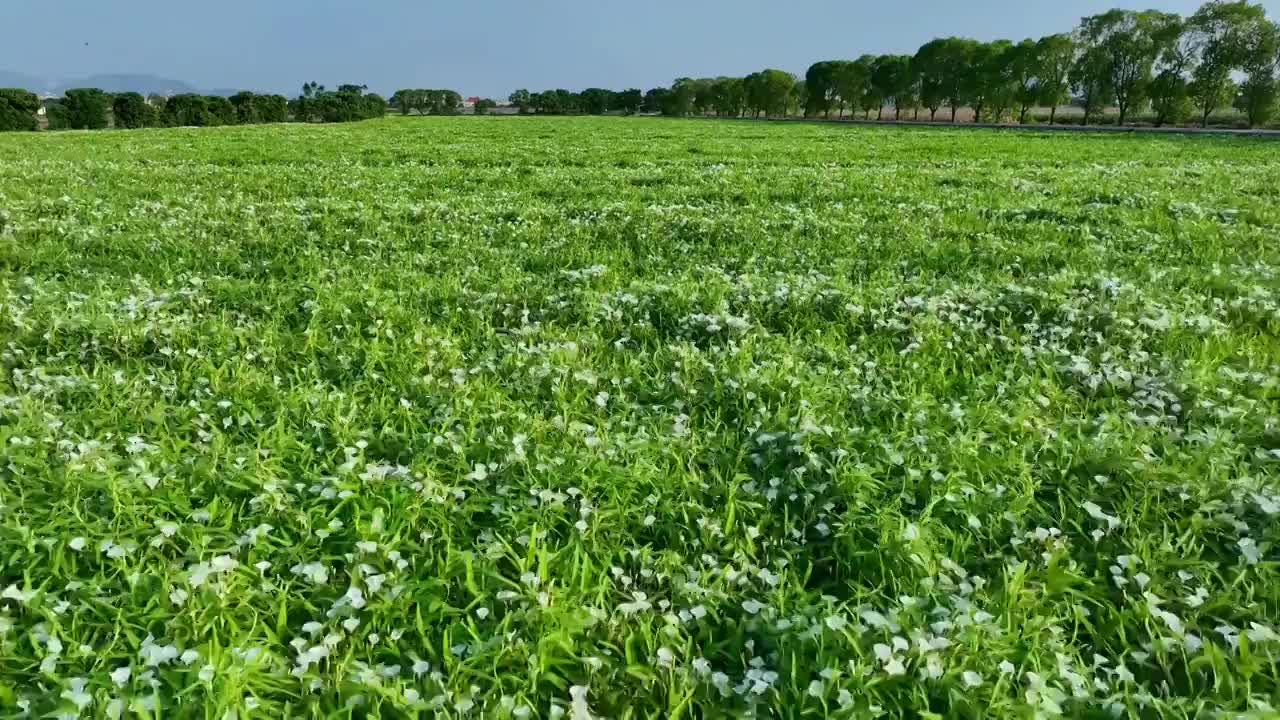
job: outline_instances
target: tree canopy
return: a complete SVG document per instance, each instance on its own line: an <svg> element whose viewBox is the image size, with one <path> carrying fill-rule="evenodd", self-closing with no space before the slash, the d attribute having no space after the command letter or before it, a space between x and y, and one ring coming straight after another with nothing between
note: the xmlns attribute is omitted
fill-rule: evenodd
<svg viewBox="0 0 1280 720"><path fill-rule="evenodd" d="M12 88L0 88L0 131L33 131L38 128L37 113L40 107L39 98L33 93L22 89Z"/></svg>

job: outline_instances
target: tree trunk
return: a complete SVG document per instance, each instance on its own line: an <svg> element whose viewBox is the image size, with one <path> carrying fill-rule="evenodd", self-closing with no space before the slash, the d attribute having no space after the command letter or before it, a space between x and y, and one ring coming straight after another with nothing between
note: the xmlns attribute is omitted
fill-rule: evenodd
<svg viewBox="0 0 1280 720"><path fill-rule="evenodd" d="M883 118L883 108L882 106L878 109L877 114L877 121L881 121Z"/></svg>
<svg viewBox="0 0 1280 720"><path fill-rule="evenodd" d="M1202 124L1202 129L1208 127L1208 120L1210 115L1212 111L1212 108L1207 107L1203 109Z"/></svg>
<svg viewBox="0 0 1280 720"><path fill-rule="evenodd" d="M1057 107L1056 104L1051 107L1050 120L1050 125L1054 125L1056 118L1056 111Z"/></svg>
<svg viewBox="0 0 1280 720"><path fill-rule="evenodd" d="M918 121L919 119L919 112L920 108L918 106L914 108L914 111L913 120Z"/></svg>
<svg viewBox="0 0 1280 720"><path fill-rule="evenodd" d="M951 118L950 122L954 124L956 122L957 112L958 109L956 105L952 105L950 109Z"/></svg>
<svg viewBox="0 0 1280 720"><path fill-rule="evenodd" d="M1118 126L1124 127L1127 114L1127 103L1119 103L1119 111Z"/></svg>
<svg viewBox="0 0 1280 720"><path fill-rule="evenodd" d="M895 105L895 121L901 121L901 108Z"/></svg>
<svg viewBox="0 0 1280 720"><path fill-rule="evenodd" d="M930 108L930 121L931 123L936 121L936 116L937 108Z"/></svg>
<svg viewBox="0 0 1280 720"><path fill-rule="evenodd" d="M1027 106L1023 106L1020 111L1019 124L1026 124L1026 116L1028 112L1029 108Z"/></svg>

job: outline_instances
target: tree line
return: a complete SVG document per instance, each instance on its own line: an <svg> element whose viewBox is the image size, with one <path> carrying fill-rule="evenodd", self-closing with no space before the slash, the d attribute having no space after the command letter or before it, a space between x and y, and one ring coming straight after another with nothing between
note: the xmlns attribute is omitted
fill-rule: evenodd
<svg viewBox="0 0 1280 720"><path fill-rule="evenodd" d="M39 128L38 111L44 107L49 129L102 129L112 125L118 128L209 126L296 122L345 122L380 117L386 113L387 103L380 95L368 92L366 86L342 85L331 91L314 82L307 82L299 96L291 100L282 95L240 92L228 97L191 94L146 97L134 92L110 94L95 88L69 89L61 98L41 100L33 93L20 89L0 88L0 130L35 130Z"/></svg>
<svg viewBox="0 0 1280 720"><path fill-rule="evenodd" d="M516 91L507 99L522 113L552 114L659 113L667 115L773 116L844 117L846 112L882 119L890 107L894 118L935 119L943 110L954 123L961 108L971 109L974 122L1028 121L1033 108L1048 107L1048 122L1057 122L1059 109L1069 103L1083 109L1083 123L1098 121L1113 107L1116 121L1124 125L1140 113L1156 125L1184 122L1194 115L1206 127L1215 112L1230 105L1241 113L1251 128L1276 116L1280 62L1280 25L1268 18L1262 5L1244 0L1211 0L1189 17L1157 11L1114 10L1082 18L1074 31L1033 39L984 42L955 36L930 40L912 54L863 55L857 59L816 61L801 78L779 69L766 69L743 77L679 78L669 87L615 91L610 89ZM144 98L135 92L111 95L95 89L68 90L62 98L44 102L50 128L106 128L109 114L117 127L220 125L269 122L344 122L383 116L389 105L404 114L457 114L463 107L461 95L453 90L401 89L388 102L362 85L341 85L334 91L309 81L296 99L242 92L229 98L195 95ZM40 100L25 90L0 89L0 130L35 130ZM479 115L497 104L487 98L474 104Z"/></svg>
<svg viewBox="0 0 1280 720"><path fill-rule="evenodd" d="M1100 120L1113 107L1120 125L1142 112L1156 125L1184 122L1194 115L1206 127L1215 111L1231 106L1241 113L1251 128L1276 116L1280 57L1280 25L1267 18L1263 6L1243 0L1211 0L1189 17L1157 11L1114 10L1083 18L1073 31L1035 39L985 42L959 37L935 38L911 54L864 55L852 60L824 60L812 64L802 79L779 69L767 69L743 77L679 78L668 88L617 91L595 88L578 93L555 89L539 93L517 90L508 100L524 113L660 113L668 115L771 116L843 117L846 112L883 119L887 107L896 119L920 119L923 111L934 121L943 110L954 123L961 108L971 109L974 122L1028 121L1033 108L1048 107L1048 122L1057 122L1059 108L1070 103L1082 109L1084 124Z"/></svg>

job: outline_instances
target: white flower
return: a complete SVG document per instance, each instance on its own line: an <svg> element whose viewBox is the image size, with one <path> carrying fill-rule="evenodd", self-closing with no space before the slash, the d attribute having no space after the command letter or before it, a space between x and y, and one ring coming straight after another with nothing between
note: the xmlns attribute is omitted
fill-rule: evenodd
<svg viewBox="0 0 1280 720"><path fill-rule="evenodd" d="M839 631L847 625L847 620L842 616L836 615L832 615L825 618L825 623L832 631Z"/></svg>
<svg viewBox="0 0 1280 720"><path fill-rule="evenodd" d="M910 542L919 539L920 535L918 527L914 523L909 523L904 528L901 534L902 541Z"/></svg>
<svg viewBox="0 0 1280 720"><path fill-rule="evenodd" d="M871 610L862 610L859 614L864 623L872 627L881 628L886 628L890 626L890 623L885 616L878 612Z"/></svg>
<svg viewBox="0 0 1280 720"><path fill-rule="evenodd" d="M329 571L327 567L320 563L308 563L293 566L291 570L294 574L303 576L312 583L318 585L326 583L329 576Z"/></svg>
<svg viewBox="0 0 1280 720"><path fill-rule="evenodd" d="M1013 673L1016 669L1014 665L1008 660L1005 660L1000 663L999 668L1002 673L1007 674Z"/></svg>
<svg viewBox="0 0 1280 720"><path fill-rule="evenodd" d="M628 603L623 603L618 606L619 610L625 615L629 616L642 611L651 609L652 605L647 599L647 594L640 592L634 593L633 601Z"/></svg>
<svg viewBox="0 0 1280 720"><path fill-rule="evenodd" d="M9 584L0 595L4 599L10 599L22 604L28 603L35 595L37 591L29 590L20 590L15 584Z"/></svg>
<svg viewBox="0 0 1280 720"><path fill-rule="evenodd" d="M753 600L747 600L742 603L742 607L748 614L755 615L762 611L767 606L763 603Z"/></svg>
<svg viewBox="0 0 1280 720"><path fill-rule="evenodd" d="M1110 529L1115 529L1119 527L1120 523L1117 517L1109 515L1102 511L1101 507L1094 503L1086 501L1082 505L1083 508L1090 517L1106 525Z"/></svg>
<svg viewBox="0 0 1280 720"><path fill-rule="evenodd" d="M1255 542L1252 538L1244 538L1238 541L1242 555L1248 564L1255 565L1259 563L1260 559L1260 552Z"/></svg>
<svg viewBox="0 0 1280 720"><path fill-rule="evenodd" d="M962 678L967 687L976 688L983 684L983 680L982 676L975 672L971 671L966 671L962 674Z"/></svg>
<svg viewBox="0 0 1280 720"><path fill-rule="evenodd" d="M63 691L61 697L70 701L78 710L82 711L92 703L93 699L91 694L85 691L87 680L84 678L73 678L69 680L69 689Z"/></svg>
<svg viewBox="0 0 1280 720"><path fill-rule="evenodd" d="M233 558L227 555L220 555L214 557L210 562L211 569L215 572L227 572L238 566L239 562Z"/></svg>
<svg viewBox="0 0 1280 720"><path fill-rule="evenodd" d="M86 538L77 536L79 537L72 538L68 543L69 548L75 551L81 551L86 545Z"/></svg>
<svg viewBox="0 0 1280 720"><path fill-rule="evenodd" d="M129 680L131 676L131 668L128 666L122 666L112 671L109 675L112 681L119 687L123 687Z"/></svg>

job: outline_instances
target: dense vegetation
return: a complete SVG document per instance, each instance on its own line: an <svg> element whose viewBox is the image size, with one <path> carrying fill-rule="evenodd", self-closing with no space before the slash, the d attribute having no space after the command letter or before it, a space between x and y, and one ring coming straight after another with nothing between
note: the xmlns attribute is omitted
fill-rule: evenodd
<svg viewBox="0 0 1280 720"><path fill-rule="evenodd" d="M1254 128L1275 118L1280 90L1280 25L1268 18L1262 5L1244 0L1210 0L1189 18L1158 11L1114 10L1083 18L1073 32L1026 40L982 42L955 36L928 41L913 54L863 55L855 60L825 60L814 63L801 79L779 69L768 69L742 77L678 78L670 88L611 90L603 88L512 92L507 101L521 113L552 114L662 113L666 115L769 116L844 117L846 112L884 120L886 108L894 119L937 120L940 110L954 123L961 108L970 109L974 122L1059 122L1059 108L1070 103L1084 110L1073 122L1126 124L1135 120L1159 126L1184 123L1194 114L1202 126L1237 123L1237 117L1216 118L1217 111L1233 107L1241 123ZM453 115L463 111L462 95L455 90L399 89L386 101L363 86L343 85L333 92L311 81L286 108L283 96L253 96L230 112L221 98L183 95L174 109L161 99L154 114L128 99L126 127L284 122L289 115L300 122L342 122L381 117L389 106L405 114ZM108 96L95 91L70 91L63 102L51 104L50 127L105 128ZM26 111L0 99L0 130L34 130ZM493 100L479 99L473 105L476 114L485 114L496 106Z"/></svg>
<svg viewBox="0 0 1280 720"><path fill-rule="evenodd" d="M1229 106L1238 110L1249 127L1264 124L1275 115L1277 103L1277 67L1280 62L1280 26L1266 17L1263 5L1240 1L1211 0L1189 18L1157 11L1114 10L1082 19L1075 31L1034 40L981 42L957 37L935 39L923 45L914 55L863 55L857 59L814 62L802 80L775 68L742 77L680 78L668 89L612 91L595 89L576 94L561 90L533 93L518 89L508 100L523 111L545 113L661 112L673 116L714 113L719 116L770 115L843 116L846 110L883 118L886 106L896 119L920 119L922 109L932 121L944 107L954 123L959 108L971 108L974 122L1028 121L1037 105L1050 108L1047 121L1056 122L1058 108L1074 99L1084 108L1082 123L1097 121L1107 108L1116 107L1115 123L1126 124L1140 110L1156 126L1185 121L1193 112L1205 127L1216 110Z"/></svg>
<svg viewBox="0 0 1280 720"><path fill-rule="evenodd" d="M709 717L1273 717L1280 700L1280 195L1275 144L1243 138L1086 136L817 125L601 119L389 119L357 123L0 137L0 715L43 717L316 717Z"/></svg>

